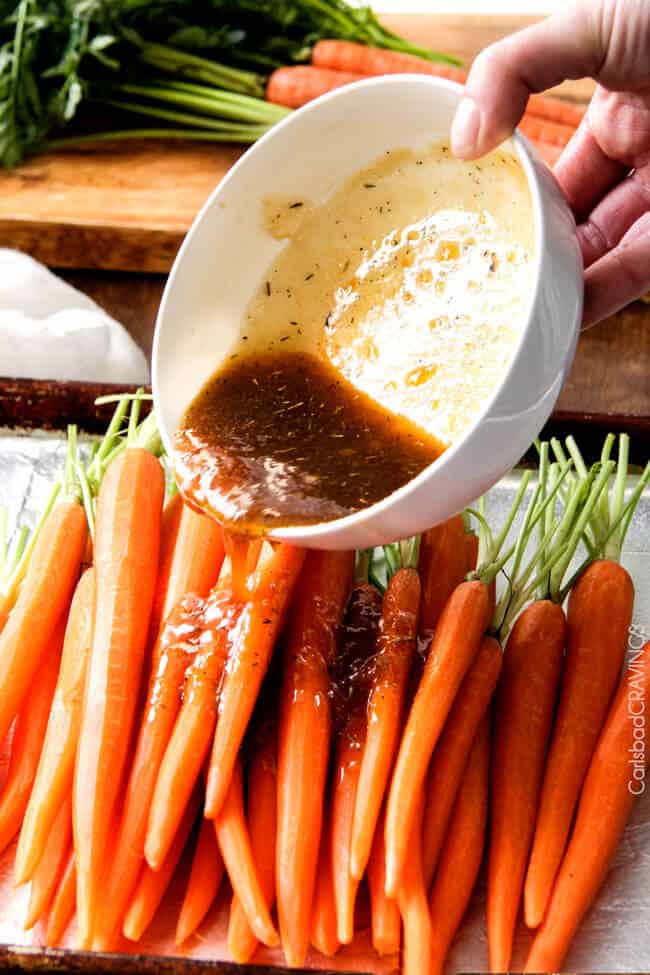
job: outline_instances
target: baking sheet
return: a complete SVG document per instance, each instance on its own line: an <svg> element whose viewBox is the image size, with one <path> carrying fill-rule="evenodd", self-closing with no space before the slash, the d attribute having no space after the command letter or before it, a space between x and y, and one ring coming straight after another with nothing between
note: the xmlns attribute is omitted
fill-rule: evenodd
<svg viewBox="0 0 650 975"><path fill-rule="evenodd" d="M565 963L564 971L613 972L647 971L650 966L650 799L647 790L638 802L600 896L586 920ZM21 436L12 432L0 433L0 505L7 509L10 532L17 522L33 524L47 498L53 480L60 474L65 458L65 444L61 436L37 434ZM124 945L124 950L148 954L174 954L200 959L226 958L225 937L228 900L224 892L195 937L181 951L173 946L173 930L184 887L183 877L179 875L147 937L137 946ZM634 517L622 559L635 581L637 597L629 641L630 652L638 649L650 636L650 494L647 490ZM41 945L43 933L38 926L31 932L21 930L29 893L26 888L15 890L12 883L13 849L0 858L0 944ZM481 881L449 959L448 971L483 972L487 970L484 881ZM371 949L367 929L333 959L326 959L313 952L306 967L383 974L396 970L396 958L379 959ZM488 520L500 524L512 500L517 482L516 476L506 477L487 497ZM512 969L520 970L530 935L520 929ZM257 964L282 965L281 952L262 949L255 960ZM72 928L65 943L74 946Z"/></svg>

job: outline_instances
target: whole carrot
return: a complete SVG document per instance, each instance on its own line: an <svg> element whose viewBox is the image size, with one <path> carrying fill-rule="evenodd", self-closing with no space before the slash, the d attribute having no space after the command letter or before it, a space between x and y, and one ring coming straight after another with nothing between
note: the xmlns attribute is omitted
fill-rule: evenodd
<svg viewBox="0 0 650 975"><path fill-rule="evenodd" d="M17 600L0 635L0 742L4 739L30 688L39 666L50 646L56 627L68 609L79 574L88 532L86 514L76 499L61 501L55 505L47 516L36 541Z"/></svg>
<svg viewBox="0 0 650 975"><path fill-rule="evenodd" d="M582 784L618 680L626 648L634 595L632 580L626 570L616 562L601 560L588 567L571 592L567 615L567 651L557 713L544 775L533 845L525 885L525 915L527 924L533 928L541 922L551 894L553 883L563 855Z"/></svg>
<svg viewBox="0 0 650 975"><path fill-rule="evenodd" d="M241 745L274 649L276 639L282 625L288 604L305 558L305 551L280 543L271 557L258 571L254 589L244 608L238 630L238 636L230 654L220 698L219 715L214 740L206 790L205 816L213 819L218 813L227 793L239 749Z"/></svg>
<svg viewBox="0 0 650 975"><path fill-rule="evenodd" d="M450 596L437 626L421 680L407 720L389 792L386 817L386 892L388 896L396 895L407 858L409 838L411 834L419 794L423 787L429 761L461 682L476 656L490 617L490 598L488 585L479 580L461 583Z"/></svg>
<svg viewBox="0 0 650 975"><path fill-rule="evenodd" d="M48 841L31 879L30 896L27 913L24 924L25 931L32 928L45 912L54 896L64 872L71 848L72 826L72 813L71 796L68 796L62 804L49 832Z"/></svg>
<svg viewBox="0 0 650 975"><path fill-rule="evenodd" d="M184 687L182 704L160 766L151 802L144 849L145 858L154 871L163 863L170 848L185 807L199 778L209 752L217 719L219 692L229 648L237 637L237 621L241 612L241 605L234 602L229 585L225 588L218 588L206 602L199 625L199 649L187 671ZM169 802L170 795L174 795L174 803Z"/></svg>
<svg viewBox="0 0 650 975"><path fill-rule="evenodd" d="M135 942L139 941L151 923L169 886L188 839L189 835L196 820L200 805L199 795L196 790L185 807L178 829L164 861L158 870L154 871L147 865L143 866L137 886L128 908L123 925L123 933L126 938Z"/></svg>
<svg viewBox="0 0 650 975"><path fill-rule="evenodd" d="M363 79L364 75L338 71L306 65L277 68L271 75L267 84L265 97L268 102L295 109L300 107L320 96L339 87Z"/></svg>
<svg viewBox="0 0 650 975"><path fill-rule="evenodd" d="M309 944L311 911L322 823L322 816L331 731L329 666L335 655L337 633L352 580L352 553L310 551L305 561L295 599L286 643L279 716L278 772L278 821L276 864L277 906L283 946L288 965L303 965Z"/></svg>
<svg viewBox="0 0 650 975"><path fill-rule="evenodd" d="M383 808L376 829L367 870L370 895L372 944L378 955L389 955L399 953L401 937L401 921L399 909L396 900L387 898L385 892L385 811Z"/></svg>
<svg viewBox="0 0 650 975"><path fill-rule="evenodd" d="M323 814L323 823L317 872L314 887L311 922L311 943L320 953L327 957L335 956L341 945L338 935L338 928L332 864L332 852L330 838L329 812L326 807Z"/></svg>
<svg viewBox="0 0 650 975"><path fill-rule="evenodd" d="M216 582L224 559L224 545L222 529L214 520L196 511L183 502L177 493L167 504L163 512L158 573L150 622L150 643L155 644L164 623L181 598L190 592L203 597ZM158 659L154 658L152 670L156 667Z"/></svg>
<svg viewBox="0 0 650 975"><path fill-rule="evenodd" d="M160 614L164 620L152 654L152 670L141 724L139 729L119 823L113 859L108 879L108 888L93 947L99 950L110 950L119 931L122 918L134 889L144 857L144 843L151 802L158 774L181 704L181 692L186 670L199 644L201 617L205 609L204 599L219 577L223 564L223 545L219 528L210 519L199 515L184 504L180 511L174 546L166 584L159 588L157 597L161 605Z"/></svg>
<svg viewBox="0 0 650 975"><path fill-rule="evenodd" d="M104 855L108 835L112 826L119 785L124 769L139 690L141 669L145 650L158 561L161 514L165 480L160 462L142 448L129 447L110 463L100 486L97 509L95 543L96 590L94 635L89 660L74 783L73 816L77 881L77 905L79 942L83 947L91 944L92 926L97 916L96 886L104 869Z"/></svg>
<svg viewBox="0 0 650 975"><path fill-rule="evenodd" d="M445 605L452 592L463 580L468 572L476 568L476 560L478 549L477 542L472 566L468 568L468 543L474 548L474 542L468 542L467 538L477 538L466 533L462 517L457 515L445 522L430 529L422 535L418 567L422 588L422 593L419 622L419 634L421 638L430 641Z"/></svg>
<svg viewBox="0 0 650 975"><path fill-rule="evenodd" d="M272 921L266 899L259 878L244 814L243 793L243 775L240 761L237 760L226 799L221 811L215 822L214 826L226 869L232 886L255 936L266 945L275 946L279 941L278 934Z"/></svg>
<svg viewBox="0 0 650 975"><path fill-rule="evenodd" d="M648 735L642 712L650 694L650 642L632 659L611 707L586 776L570 841L555 882L550 902L542 924L537 932L525 965L525 972L559 971L574 935L602 884L636 799L644 790L644 770L648 763Z"/></svg>
<svg viewBox="0 0 650 975"><path fill-rule="evenodd" d="M446 838L457 794L461 784L470 752L480 724L487 710L501 672L503 655L500 644L495 638L485 636L482 641L477 655L461 685L433 754L428 772L422 833L423 851L423 871L426 890L430 888L440 853Z"/></svg>
<svg viewBox="0 0 650 975"><path fill-rule="evenodd" d="M255 744L255 752L251 760L248 777L247 819L252 851L264 900L270 911L275 899L275 871L277 804L277 734L273 721L264 725ZM228 931L228 945L231 956L237 963L246 964L252 959L259 943L253 932L238 897L234 894L231 906Z"/></svg>
<svg viewBox="0 0 650 975"><path fill-rule="evenodd" d="M175 939L177 947L182 945L198 928L209 910L217 895L224 872L224 864L218 845L213 822L202 818L192 862L191 871L177 924Z"/></svg>
<svg viewBox="0 0 650 975"><path fill-rule="evenodd" d="M45 738L36 776L23 822L17 849L14 871L16 884L21 884L30 879L44 851L48 835L61 804L71 795L87 665L93 630L95 589L94 568L89 568L82 574L74 593L66 626L60 669L49 716Z"/></svg>
<svg viewBox="0 0 650 975"><path fill-rule="evenodd" d="M375 659L381 615L382 598L378 589L367 582L359 581L350 594L341 628L340 646L333 672L333 687L332 698L336 731L335 763L332 780L331 817L331 856L339 940L341 944L351 943L354 933L354 912L358 881L352 874L350 869L352 834L358 783L366 734L366 715L368 699L368 683Z"/></svg>
<svg viewBox="0 0 650 975"><path fill-rule="evenodd" d="M431 975L442 975L447 954L464 915L476 882L483 854L488 810L488 785L490 756L489 721L486 716L479 727L455 803L450 825L441 854L430 900L431 924L434 933L429 971Z"/></svg>
<svg viewBox="0 0 650 975"><path fill-rule="evenodd" d="M47 924L45 938L45 944L49 947L59 947L64 934L74 915L76 898L76 878L74 852L71 850L62 876L52 901Z"/></svg>
<svg viewBox="0 0 650 975"><path fill-rule="evenodd" d="M350 871L357 880L361 878L368 862L374 834L397 750L402 723L410 670L416 647L421 586L418 572L412 568L401 568L390 579L382 604L381 628L371 679L371 688L368 700L366 733L356 793L350 857Z"/></svg>
<svg viewBox="0 0 650 975"><path fill-rule="evenodd" d="M33 684L24 701L15 725L8 770L0 800L0 852L4 851L19 830L25 813L36 774L41 753L58 673L65 626L65 617L59 621Z"/></svg>
<svg viewBox="0 0 650 975"><path fill-rule="evenodd" d="M495 710L490 787L490 832L487 900L487 929L491 972L501 972L509 970L513 939L534 830L546 754L562 667L566 633L566 622L562 607L546 599L533 602L517 618L506 645Z"/></svg>
<svg viewBox="0 0 650 975"><path fill-rule="evenodd" d="M403 960L402 967L403 975L420 975L424 972L429 972L434 932L432 928L423 869L422 854L422 818L425 794L421 793L413 821L413 832L410 836L408 861L401 877L397 898L399 908L403 924Z"/></svg>

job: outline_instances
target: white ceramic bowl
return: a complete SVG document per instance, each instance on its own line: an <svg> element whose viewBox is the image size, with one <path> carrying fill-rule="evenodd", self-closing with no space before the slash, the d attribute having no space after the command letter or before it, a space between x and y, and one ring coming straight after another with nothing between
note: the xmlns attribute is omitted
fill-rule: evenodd
<svg viewBox="0 0 650 975"><path fill-rule="evenodd" d="M263 230L262 199L272 193L295 193L320 203L341 184L390 148L420 149L449 137L451 123L462 89L450 82L415 74L372 79L339 89L292 114L246 152L212 194L194 222L178 254L166 286L157 321L153 357L153 384L155 403L165 447L173 453L173 435L189 402L231 351L238 338L243 312L265 271L283 245ZM526 140L517 134L508 145L524 167L533 201L537 255L536 283L512 363L492 398L466 435L416 478L380 502L346 518L316 525L278 529L273 536L307 546L326 548L366 547L413 535L455 514L490 487L522 456L551 413L572 362L582 314L583 276L573 217L551 173Z"/></svg>

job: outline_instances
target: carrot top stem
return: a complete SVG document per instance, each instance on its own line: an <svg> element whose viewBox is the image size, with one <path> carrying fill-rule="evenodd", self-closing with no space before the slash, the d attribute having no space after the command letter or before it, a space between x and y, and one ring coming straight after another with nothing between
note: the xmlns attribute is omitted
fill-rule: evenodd
<svg viewBox="0 0 650 975"><path fill-rule="evenodd" d="M372 548L357 550L355 554L354 577L355 584L361 584L369 581L369 575L370 565L373 552Z"/></svg>
<svg viewBox="0 0 650 975"><path fill-rule="evenodd" d="M468 514L475 518L478 524L479 546L476 570L468 574L467 580L478 580L488 584L492 582L514 554L516 549L516 545L511 546L503 555L501 550L509 533L527 490L531 477L531 471L525 471L521 477L515 497L501 530L495 539L485 515L485 498L480 499L478 509L471 508L467 509Z"/></svg>

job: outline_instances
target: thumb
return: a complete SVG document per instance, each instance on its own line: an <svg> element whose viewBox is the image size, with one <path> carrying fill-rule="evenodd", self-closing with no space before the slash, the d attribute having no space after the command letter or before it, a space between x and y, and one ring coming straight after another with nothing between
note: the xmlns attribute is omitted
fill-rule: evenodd
<svg viewBox="0 0 650 975"><path fill-rule="evenodd" d="M455 156L466 159L475 158L491 150L511 134L524 113L529 94L547 89L567 79L575 79L596 74L604 56L604 43L599 26L599 10L601 2L575 4L539 23L507 37L482 51L474 61L466 84L464 96L457 111L451 130L451 145Z"/></svg>

